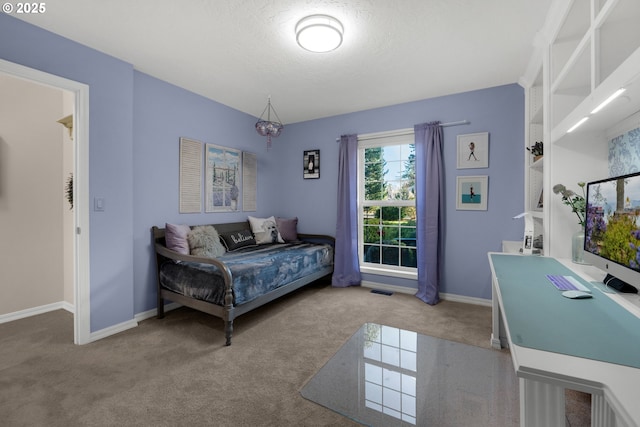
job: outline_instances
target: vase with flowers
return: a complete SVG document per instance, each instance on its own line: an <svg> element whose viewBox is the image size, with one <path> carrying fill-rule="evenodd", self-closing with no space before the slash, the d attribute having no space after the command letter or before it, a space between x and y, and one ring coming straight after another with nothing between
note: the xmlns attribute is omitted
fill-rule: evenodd
<svg viewBox="0 0 640 427"><path fill-rule="evenodd" d="M586 207L585 182L578 182L577 185L582 189L582 195L580 195L560 184L555 185L553 188L553 193L561 195L563 203L571 208L578 218L578 222L580 226L580 230L575 233L572 237L572 261L580 264L584 264L584 237L585 217Z"/></svg>

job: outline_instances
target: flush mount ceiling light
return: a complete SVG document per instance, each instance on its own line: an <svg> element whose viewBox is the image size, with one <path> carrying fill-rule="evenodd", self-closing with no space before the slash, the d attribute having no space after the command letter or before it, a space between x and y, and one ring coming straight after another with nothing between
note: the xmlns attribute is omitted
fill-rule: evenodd
<svg viewBox="0 0 640 427"><path fill-rule="evenodd" d="M295 31L298 44L303 48L309 51L319 53L328 52L334 50L342 44L344 29L339 20L327 15L311 15L300 20L296 25Z"/></svg>

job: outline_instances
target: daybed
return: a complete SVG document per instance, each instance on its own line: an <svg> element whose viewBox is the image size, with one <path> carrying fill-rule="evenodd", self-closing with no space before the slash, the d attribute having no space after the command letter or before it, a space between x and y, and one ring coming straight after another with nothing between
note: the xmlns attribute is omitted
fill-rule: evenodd
<svg viewBox="0 0 640 427"><path fill-rule="evenodd" d="M168 248L165 237L166 229L153 226L152 233L156 256L157 278L158 318L164 318L164 299L222 318L225 323L226 345L230 345L234 319L239 316L310 283L333 273L333 249L335 241L333 237L321 235L297 234L297 239L281 243L253 245L233 248L215 257L194 256L192 251L188 253L180 253ZM230 236L243 230L247 239L251 234L249 221L223 224L211 224L224 242ZM186 229L191 233L195 228L204 226L192 226Z"/></svg>

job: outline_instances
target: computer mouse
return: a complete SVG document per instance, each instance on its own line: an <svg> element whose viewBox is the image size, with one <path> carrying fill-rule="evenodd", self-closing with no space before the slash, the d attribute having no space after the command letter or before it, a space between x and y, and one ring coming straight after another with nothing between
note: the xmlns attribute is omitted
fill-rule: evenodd
<svg viewBox="0 0 640 427"><path fill-rule="evenodd" d="M593 298L592 294L586 292L575 290L570 290L562 292L562 295L567 298L574 299L580 299Z"/></svg>

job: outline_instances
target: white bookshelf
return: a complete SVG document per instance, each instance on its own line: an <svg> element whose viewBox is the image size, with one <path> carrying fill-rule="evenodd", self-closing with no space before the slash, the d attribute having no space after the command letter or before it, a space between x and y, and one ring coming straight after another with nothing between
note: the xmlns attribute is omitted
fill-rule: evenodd
<svg viewBox="0 0 640 427"><path fill-rule="evenodd" d="M608 174L608 142L614 130L640 110L640 0L557 0L552 3L545 26L538 36L539 46L522 81L527 99L525 110L526 135L524 144L528 147L538 140L544 140L544 157L541 164L532 163L529 151L525 153L525 210L533 212L544 234L544 253L559 258L571 258L571 235L579 229L577 218L552 190L554 185L560 183L577 192L580 190L577 183L606 178ZM627 89L622 95L598 113L591 114L592 110L619 88ZM585 116L587 121L571 133L566 132ZM543 208L538 206L541 185L543 194Z"/></svg>

